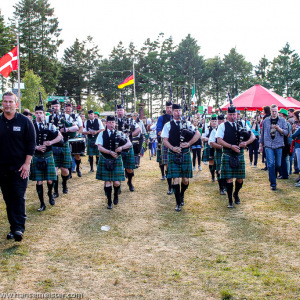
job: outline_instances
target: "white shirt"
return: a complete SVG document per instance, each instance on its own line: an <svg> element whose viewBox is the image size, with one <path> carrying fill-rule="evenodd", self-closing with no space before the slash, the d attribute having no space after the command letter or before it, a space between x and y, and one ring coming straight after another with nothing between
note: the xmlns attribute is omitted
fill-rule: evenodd
<svg viewBox="0 0 300 300"><path fill-rule="evenodd" d="M101 120L99 119L94 118L93 120L89 120L94 122L95 122L95 121L99 123L99 130L103 130L105 129ZM83 130L83 132L87 132L87 121L84 122L85 126Z"/></svg>
<svg viewBox="0 0 300 300"><path fill-rule="evenodd" d="M220 138L224 139L225 128L225 124L226 122L223 123L219 125L217 130L215 138L216 136L216 138ZM237 127L236 123L233 122L233 123L229 121L226 121L229 122L233 127L234 125L237 129ZM250 130L249 126L247 125L246 124L246 129L249 130Z"/></svg>
<svg viewBox="0 0 300 300"><path fill-rule="evenodd" d="M209 138L208 142L209 146L211 144L209 143L216 142L216 136L217 130L215 129L213 129L211 133Z"/></svg>
<svg viewBox="0 0 300 300"><path fill-rule="evenodd" d="M170 121L166 123L163 128L161 135L162 138L169 138L169 134L171 127ZM191 124L192 123L188 121L186 122L187 124L187 128L194 131L195 129L195 127ZM182 123L179 124L180 128L182 128ZM176 122L176 120L173 121Z"/></svg>
<svg viewBox="0 0 300 300"><path fill-rule="evenodd" d="M105 131L103 131L101 132L100 132L97 138L95 143L96 145L100 145L103 146L103 133ZM121 135L123 138L127 139L122 132L118 131L117 133ZM107 130L107 131L110 137L112 131L108 129Z"/></svg>

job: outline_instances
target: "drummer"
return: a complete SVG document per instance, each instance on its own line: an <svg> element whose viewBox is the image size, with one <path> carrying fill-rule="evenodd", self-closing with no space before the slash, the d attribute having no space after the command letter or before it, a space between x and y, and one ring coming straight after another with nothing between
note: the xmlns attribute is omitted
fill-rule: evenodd
<svg viewBox="0 0 300 300"><path fill-rule="evenodd" d="M90 168L90 172L94 172L93 165L93 156L96 156L96 166L98 165L99 157L99 152L98 147L95 143L98 135L100 132L104 130L104 127L101 120L96 118L93 110L89 110L88 113L88 120L85 122L84 127L83 134L88 136L87 137L87 155L89 156Z"/></svg>
<svg viewBox="0 0 300 300"><path fill-rule="evenodd" d="M76 137L81 137L81 135L83 131L83 123L81 118L79 114L75 114L73 110L73 107L71 103L67 103L65 109L66 113L68 114L69 118L73 118L73 119L78 127L79 129L76 133ZM80 154L75 154L75 155L72 154L73 166L73 169L75 169L74 162L74 157L75 156L76 171L79 178L80 177L82 176L80 169L81 159ZM72 168L70 169L69 170L70 178L72 178ZM69 122L71 121L67 119L68 123Z"/></svg>

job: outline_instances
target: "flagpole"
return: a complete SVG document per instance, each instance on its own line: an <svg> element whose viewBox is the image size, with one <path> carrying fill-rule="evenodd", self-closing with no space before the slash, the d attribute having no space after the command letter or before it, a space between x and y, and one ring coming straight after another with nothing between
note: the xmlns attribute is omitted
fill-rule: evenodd
<svg viewBox="0 0 300 300"><path fill-rule="evenodd" d="M136 109L136 94L135 79L135 75L134 60L133 63L133 73L134 87L134 112Z"/></svg>
<svg viewBox="0 0 300 300"><path fill-rule="evenodd" d="M18 100L19 108L19 112L21 112L21 107L20 90L20 54L19 56L20 51L18 50L20 50L19 43L19 25L17 29L18 30L17 33L17 53L18 69Z"/></svg>

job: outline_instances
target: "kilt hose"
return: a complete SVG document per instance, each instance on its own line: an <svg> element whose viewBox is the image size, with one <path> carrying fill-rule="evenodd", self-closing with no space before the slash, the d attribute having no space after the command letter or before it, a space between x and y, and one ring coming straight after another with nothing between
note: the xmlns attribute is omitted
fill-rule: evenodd
<svg viewBox="0 0 300 300"><path fill-rule="evenodd" d="M125 181L124 169L122 160L121 155L116 158L115 161L115 165L114 170L110 171L108 171L105 167L105 157L100 153L99 161L98 163L96 175L96 179L104 181Z"/></svg>
<svg viewBox="0 0 300 300"><path fill-rule="evenodd" d="M202 156L202 161L205 162L209 161L210 153L210 149L211 149L207 142L205 142L205 144Z"/></svg>
<svg viewBox="0 0 300 300"><path fill-rule="evenodd" d="M239 153L234 152L234 151L227 148L223 148L222 156L221 161L221 179L229 179L233 178L240 179L245 179L245 167L244 150L245 149L241 148L241 152ZM230 156L240 157L239 158L240 164L238 168L232 168L229 163Z"/></svg>
<svg viewBox="0 0 300 300"><path fill-rule="evenodd" d="M99 152L100 153L98 149L98 147L96 144L93 148L91 145L91 141L96 141L96 138L87 138L87 155L90 156L99 156Z"/></svg>
<svg viewBox="0 0 300 300"><path fill-rule="evenodd" d="M192 163L191 154L189 149L182 149L183 156L183 160L182 164L178 164L174 163L174 153L169 150L168 155L168 167L167 178L192 178L193 176L192 167Z"/></svg>
<svg viewBox="0 0 300 300"><path fill-rule="evenodd" d="M215 167L216 171L220 171L221 169L221 165L222 153L222 149L215 149L215 153L214 157Z"/></svg>
<svg viewBox="0 0 300 300"><path fill-rule="evenodd" d="M59 155L53 155L55 164L55 167L59 167L58 168L62 167L68 169L72 168L72 158L68 142L64 142L64 144L62 148L62 153Z"/></svg>
<svg viewBox="0 0 300 300"><path fill-rule="evenodd" d="M30 170L30 174L29 179L33 181L45 181L45 180L49 181L56 180L57 178L56 173L54 160L52 151L50 151L43 154L38 154L33 156L31 163ZM47 166L45 170L38 170L36 165L39 158L45 158L46 162L47 162Z"/></svg>
<svg viewBox="0 0 300 300"><path fill-rule="evenodd" d="M129 149L129 152L126 152L126 156L122 158L124 169L136 169L134 153L133 148L133 146L132 145Z"/></svg>

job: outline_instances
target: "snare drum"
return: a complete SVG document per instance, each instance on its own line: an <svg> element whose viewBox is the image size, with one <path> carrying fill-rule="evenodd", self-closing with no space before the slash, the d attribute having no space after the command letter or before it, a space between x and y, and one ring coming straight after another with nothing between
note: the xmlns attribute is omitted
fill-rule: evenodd
<svg viewBox="0 0 300 300"><path fill-rule="evenodd" d="M76 138L72 139L69 139L69 143L70 151L72 155L79 154L84 154L85 150L85 139L83 138Z"/></svg>

